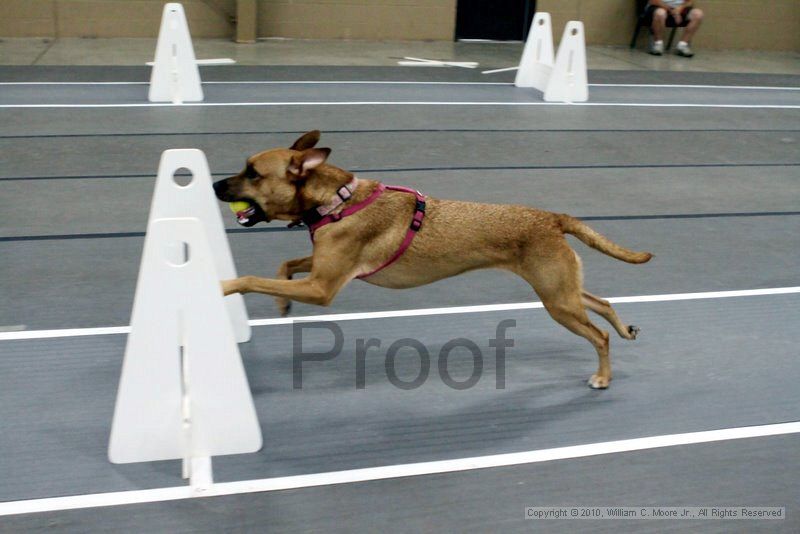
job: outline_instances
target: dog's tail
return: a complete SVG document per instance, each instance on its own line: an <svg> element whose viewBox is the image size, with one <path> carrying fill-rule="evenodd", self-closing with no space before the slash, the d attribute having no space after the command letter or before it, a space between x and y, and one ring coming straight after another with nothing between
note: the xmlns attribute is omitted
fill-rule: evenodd
<svg viewBox="0 0 800 534"><path fill-rule="evenodd" d="M563 232L573 235L587 245L617 259L630 263L636 264L645 263L654 256L648 252L637 252L620 246L591 228L578 219L565 214L556 214L558 222Z"/></svg>

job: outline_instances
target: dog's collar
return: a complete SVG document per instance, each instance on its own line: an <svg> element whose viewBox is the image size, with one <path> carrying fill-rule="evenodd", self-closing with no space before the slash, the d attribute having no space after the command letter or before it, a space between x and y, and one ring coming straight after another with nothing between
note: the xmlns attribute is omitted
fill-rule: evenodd
<svg viewBox="0 0 800 534"><path fill-rule="evenodd" d="M290 227L303 224L310 229L328 216L334 216L333 211L351 198L359 183L358 178L354 176L352 180L338 189L332 200L325 204L308 210L303 213L300 220L290 224Z"/></svg>
<svg viewBox="0 0 800 534"><path fill-rule="evenodd" d="M325 204L317 207L314 210L322 217L326 216L345 202L350 199L358 186L358 178L354 176L351 181L338 189L332 200Z"/></svg>

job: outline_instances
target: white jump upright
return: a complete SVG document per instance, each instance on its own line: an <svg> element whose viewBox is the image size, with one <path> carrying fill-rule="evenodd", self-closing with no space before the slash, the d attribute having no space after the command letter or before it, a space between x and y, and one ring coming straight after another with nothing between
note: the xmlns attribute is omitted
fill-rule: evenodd
<svg viewBox="0 0 800 534"><path fill-rule="evenodd" d="M532 87L544 92L544 101L563 102L583 102L588 100L587 66L583 23L578 21L569 21L565 27L563 35L554 59L551 19L548 13L539 12L535 15L517 72L514 84L518 87Z"/></svg>
<svg viewBox="0 0 800 534"><path fill-rule="evenodd" d="M235 265L216 197L213 192L213 186L209 166L204 153L197 149L173 149L162 152L148 223L160 218L191 217L199 219L203 226L210 245L216 270L221 280L237 278ZM244 300L241 294L225 296L225 303L236 338L239 343L249 341L251 332ZM187 185L180 185L175 179L175 173L182 169L190 171L192 175L191 180Z"/></svg>
<svg viewBox="0 0 800 534"><path fill-rule="evenodd" d="M213 482L211 456L255 452L261 448L262 437L252 397L239 352L235 332L221 288L218 268L220 244L214 237L225 238L218 207L213 206L216 219L205 212L207 203L199 199L214 200L203 152L193 150L172 150L164 153L155 190L139 274L109 443L109 458L114 464L175 459L183 460L183 474L195 489L202 490ZM179 190L172 177L179 168L189 168L194 174L193 182ZM213 223L218 218L220 227Z"/></svg>
<svg viewBox="0 0 800 534"><path fill-rule="evenodd" d="M569 21L565 27L563 35L558 50L550 79L544 92L544 101L573 102L584 102L588 100L588 87L584 27L583 23L579 21Z"/></svg>
<svg viewBox="0 0 800 534"><path fill-rule="evenodd" d="M198 67L186 18L183 7L180 3L168 3L164 6L152 72L148 97L150 102L171 102L177 104L185 102L196 102L204 99Z"/></svg>
<svg viewBox="0 0 800 534"><path fill-rule="evenodd" d="M539 12L534 16L515 80L515 87L532 87L544 92L551 75L554 62L554 53L551 18L549 13Z"/></svg>

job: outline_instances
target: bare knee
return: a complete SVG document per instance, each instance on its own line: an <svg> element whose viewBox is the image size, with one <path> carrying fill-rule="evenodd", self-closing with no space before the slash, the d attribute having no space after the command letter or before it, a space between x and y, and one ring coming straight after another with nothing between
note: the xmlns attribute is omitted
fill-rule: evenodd
<svg viewBox="0 0 800 534"><path fill-rule="evenodd" d="M690 11L689 16L690 20L699 22L699 21L703 20L704 16L704 12L700 9L695 8Z"/></svg>
<svg viewBox="0 0 800 534"><path fill-rule="evenodd" d="M667 13L666 9L659 7L654 11L653 15L653 19L662 22L666 21L667 17Z"/></svg>

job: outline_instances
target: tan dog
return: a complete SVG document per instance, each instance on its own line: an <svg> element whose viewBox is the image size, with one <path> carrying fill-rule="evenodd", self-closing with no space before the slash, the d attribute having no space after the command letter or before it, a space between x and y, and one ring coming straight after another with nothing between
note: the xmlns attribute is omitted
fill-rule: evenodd
<svg viewBox="0 0 800 534"><path fill-rule="evenodd" d="M351 279L380 269L364 280L371 284L396 289L420 286L475 269L498 268L516 273L531 285L554 320L593 343L599 357L599 370L588 380L592 388L607 388L612 377L609 356L609 335L589 321L586 308L604 317L624 339L635 339L638 329L622 323L608 302L582 290L581 260L568 244L563 234L570 233L586 244L610 256L631 263L645 263L653 256L649 253L631 251L616 244L569 215L552 213L522 206L485 204L428 198L423 205L425 219L413 236L408 228L421 206L413 194L388 190L380 194L381 183L369 180L355 180L352 173L325 163L331 149L314 149L321 133L315 130L300 137L289 149L266 150L249 158L244 172L213 184L218 199L229 202L246 201L250 207L237 215L244 226L275 219L298 223L319 208L334 205L333 219L342 211L363 206L359 211L315 230L312 256L283 262L274 280L248 276L222 282L224 294L256 292L275 296L283 316L289 311L290 300L326 306ZM381 267L395 254L410 234L412 239L406 251L389 266ZM292 280L293 274L310 272L306 278ZM349 199L346 184L356 184ZM332 202L345 191L345 201Z"/></svg>

